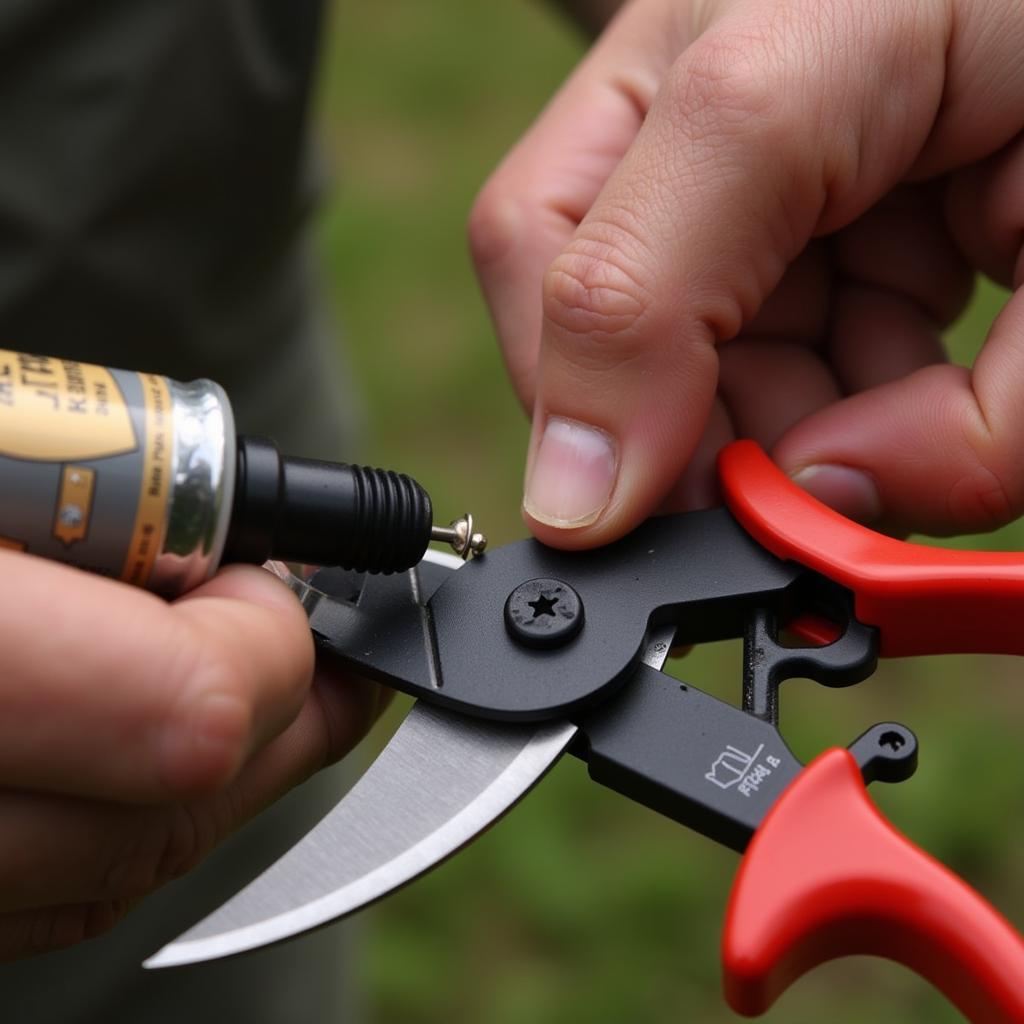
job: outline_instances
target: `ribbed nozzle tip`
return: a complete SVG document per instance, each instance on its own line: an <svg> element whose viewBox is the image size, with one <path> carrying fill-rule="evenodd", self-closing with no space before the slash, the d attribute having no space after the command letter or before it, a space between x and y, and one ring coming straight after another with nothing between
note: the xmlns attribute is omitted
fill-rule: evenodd
<svg viewBox="0 0 1024 1024"><path fill-rule="evenodd" d="M260 564L268 558L375 573L403 572L419 563L431 539L432 507L428 494L415 480L394 471L280 455L273 441L245 436L239 438L236 483L230 530L225 549L225 560Z"/></svg>
<svg viewBox="0 0 1024 1024"><path fill-rule="evenodd" d="M352 466L356 496L356 523L346 523L346 557L341 561L347 568L374 573L390 573L408 570L420 561L431 539L432 507L428 494L416 481L405 475L394 471Z"/></svg>

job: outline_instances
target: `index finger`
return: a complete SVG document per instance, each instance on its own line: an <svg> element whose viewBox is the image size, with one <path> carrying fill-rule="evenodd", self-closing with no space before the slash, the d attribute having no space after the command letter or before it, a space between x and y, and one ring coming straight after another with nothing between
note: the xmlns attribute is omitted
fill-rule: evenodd
<svg viewBox="0 0 1024 1024"><path fill-rule="evenodd" d="M677 59L636 138L569 242L547 271L534 426L524 503L529 525L541 540L559 547L590 547L616 539L654 511L687 466L709 415L718 379L716 344L734 337L753 316L812 237L835 230L868 208L905 174L928 137L942 94L949 25L946 5L857 4L847 0L740 1L699 6L717 19Z"/></svg>

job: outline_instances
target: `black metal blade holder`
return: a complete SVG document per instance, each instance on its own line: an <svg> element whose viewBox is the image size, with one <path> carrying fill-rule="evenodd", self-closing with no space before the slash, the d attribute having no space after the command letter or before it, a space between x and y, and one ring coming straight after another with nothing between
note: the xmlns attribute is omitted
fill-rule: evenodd
<svg viewBox="0 0 1024 1024"><path fill-rule="evenodd" d="M808 677L830 686L847 686L871 674L877 659L877 633L854 619L848 594L837 585L797 565L780 562L753 541L722 508L649 521L624 540L597 552L566 553L527 541L505 547L441 579L433 565L392 578L365 577L355 601L321 601L309 614L319 644L359 671L440 706L484 718L531 721L567 717L581 728L572 751L587 760L594 779L734 848L741 849L782 791L803 767L778 732L778 687L786 678ZM735 707L640 663L639 657L651 629L674 623L680 644L744 636L744 707ZM913 772L917 746L911 731L888 722L865 733L851 747L866 779L898 780ZM780 641L776 625L806 610L823 611L843 626L841 634L831 645L791 648ZM341 586L352 597L351 581Z"/></svg>

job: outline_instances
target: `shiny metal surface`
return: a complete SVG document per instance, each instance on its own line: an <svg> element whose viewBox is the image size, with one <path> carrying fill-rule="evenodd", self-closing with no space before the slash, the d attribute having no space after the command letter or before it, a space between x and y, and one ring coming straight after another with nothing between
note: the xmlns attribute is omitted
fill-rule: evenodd
<svg viewBox="0 0 1024 1024"><path fill-rule="evenodd" d="M233 954L278 941L353 912L422 874L479 834L532 787L565 750L577 730L570 722L504 725L456 715L420 702L415 705L390 742L351 791L312 831L261 876L208 917L145 962L147 968L174 966ZM669 652L674 630L668 627L651 636L643 661L660 669Z"/></svg>
<svg viewBox="0 0 1024 1024"><path fill-rule="evenodd" d="M560 756L577 729L569 723L544 723L538 726L508 726L455 716L420 702L412 710L383 752L345 798L299 843L238 895L146 962L146 967L159 967L205 960L261 946L299 933L356 910L424 872L478 834L523 795Z"/></svg>
<svg viewBox="0 0 1024 1024"><path fill-rule="evenodd" d="M186 592L214 574L224 549L233 501L236 466L236 436L230 403L221 386L207 379L187 383L168 380L172 404L174 449L172 457L173 475L169 488L164 532L148 585L150 589L169 596Z"/></svg>
<svg viewBox="0 0 1024 1024"><path fill-rule="evenodd" d="M455 520L446 527L434 525L431 532L431 540L447 543L460 558L467 560L484 552L487 546L487 539L484 534L474 531L474 516L468 512L460 518Z"/></svg>

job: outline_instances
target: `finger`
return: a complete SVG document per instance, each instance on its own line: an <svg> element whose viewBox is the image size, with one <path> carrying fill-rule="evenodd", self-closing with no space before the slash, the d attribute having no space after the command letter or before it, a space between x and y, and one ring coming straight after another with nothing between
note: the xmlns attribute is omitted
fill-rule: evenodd
<svg viewBox="0 0 1024 1024"><path fill-rule="evenodd" d="M703 433L681 477L672 487L658 510L659 514L687 511L711 507L721 503L717 469L717 456L722 447L734 440L736 435L732 420L723 400L719 396L714 402L705 424Z"/></svg>
<svg viewBox="0 0 1024 1024"><path fill-rule="evenodd" d="M4 672L0 676L0 780L4 785L118 799L159 800L217 788L234 775L251 752L299 709L311 677L313 652L308 625L296 598L273 576L253 567L229 569L185 599L171 606L142 591L18 553L0 550L5 586L0 596L0 642L5 652Z"/></svg>
<svg viewBox="0 0 1024 1024"><path fill-rule="evenodd" d="M91 904L76 904L14 912L9 914L0 914L0 962L41 954L67 948L107 931L126 914L131 906L114 901Z"/></svg>
<svg viewBox="0 0 1024 1024"><path fill-rule="evenodd" d="M1024 377L1024 290L1018 290L997 319L972 371L952 366L934 366L847 399L802 421L781 440L774 451L775 458L802 486L853 518L939 535L987 530L1011 520L1024 509L1024 403L1020 402L1019 383Z"/></svg>
<svg viewBox="0 0 1024 1024"><path fill-rule="evenodd" d="M958 317L966 305L973 290L975 270L955 244L946 227L942 209L942 194L933 187L903 187L895 189L848 227L837 233L832 242L832 258L835 273L842 283L864 286L877 291L892 293L916 304L923 315L939 328L946 327Z"/></svg>
<svg viewBox="0 0 1024 1024"><path fill-rule="evenodd" d="M379 687L367 681L343 678L331 667L319 671L314 686L297 717L285 731L253 756L227 790L199 800L150 807L23 792L0 793L0 913L110 903L131 904L162 884L191 869L230 833L315 772L347 753L365 734L377 715Z"/></svg>
<svg viewBox="0 0 1024 1024"><path fill-rule="evenodd" d="M830 361L845 392L854 393L905 377L925 366L947 361L937 323L926 314L920 305L903 295L876 288L848 284L837 289L833 305L834 317L829 349Z"/></svg>
<svg viewBox="0 0 1024 1024"><path fill-rule="evenodd" d="M1005 286L1019 286L1024 280L1024 266L1020 261L1024 231L1024 137L1018 139L990 159L955 174L951 177L946 206L950 229L957 242L974 265L995 281Z"/></svg>
<svg viewBox="0 0 1024 1024"><path fill-rule="evenodd" d="M720 349L721 371L720 390L739 436L752 438L768 449L790 428L805 417L839 398L839 392L834 375L815 351L803 345L786 342L774 342L745 337L724 344Z"/></svg>
<svg viewBox="0 0 1024 1024"><path fill-rule="evenodd" d="M180 806L136 806L76 798L8 791L0 794L0 912L6 913L117 899L138 899L160 882L172 878L172 871L164 865L176 864L186 844L190 853L200 832Z"/></svg>
<svg viewBox="0 0 1024 1024"><path fill-rule="evenodd" d="M660 502L691 456L711 406L718 372L715 344L735 336L752 317L814 234L828 233L866 210L896 183L925 139L942 91L946 9L930 5L824 4L803 0L784 5L736 2L678 60L636 139L572 239L547 272L536 406L524 505L528 522L541 540L563 547L586 547L609 541L636 525ZM849 42L822 61L822 37ZM918 59L909 67L903 43L913 36Z"/></svg>
<svg viewBox="0 0 1024 1024"><path fill-rule="evenodd" d="M1024 97L1024 64L1018 57L1024 49L1024 22L1017 3L976 3L971 0L953 0L946 52L946 77L942 98L929 139L915 161L910 176L913 180L926 181L954 169L970 165L996 152L1023 129L1022 104ZM908 61L916 62L916 38L907 37Z"/></svg>
<svg viewBox="0 0 1024 1024"><path fill-rule="evenodd" d="M811 242L787 268L782 278L744 328L744 334L755 337L783 339L813 347L821 347L825 341L831 316L830 309L833 285L833 277L829 245L823 241L817 240Z"/></svg>
<svg viewBox="0 0 1024 1024"><path fill-rule="evenodd" d="M240 677L238 682L253 708L247 750L257 749L283 729L295 716L306 696L314 668L314 652L307 619L291 590L267 571L253 566L234 565L223 568L208 582L181 597L175 602L174 611L194 628L202 644L211 632L215 632L218 646L213 656L224 656ZM276 635L267 636L264 641L259 674L252 671L256 656L251 647L253 631L263 624Z"/></svg>
<svg viewBox="0 0 1024 1024"><path fill-rule="evenodd" d="M849 227L838 233L833 243L833 262L839 281L833 294L829 359L845 392L853 393L904 377L927 365L946 361L940 330L958 317L973 291L974 271L950 237L941 214L941 193L934 187L899 187Z"/></svg>
<svg viewBox="0 0 1024 1024"><path fill-rule="evenodd" d="M482 189L470 216L469 237L477 273L491 312L512 381L524 406L532 408L541 319L541 288L544 271L565 244L636 135L655 92L674 55L664 29L670 5L663 0L641 0L627 7L566 83L519 144L509 154ZM680 30L677 46L684 41Z"/></svg>

